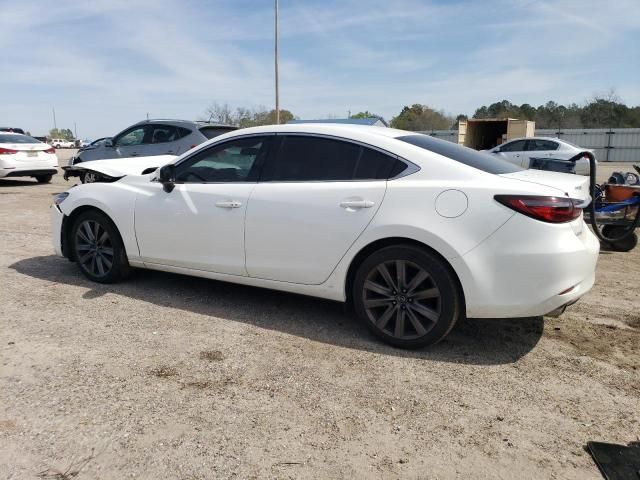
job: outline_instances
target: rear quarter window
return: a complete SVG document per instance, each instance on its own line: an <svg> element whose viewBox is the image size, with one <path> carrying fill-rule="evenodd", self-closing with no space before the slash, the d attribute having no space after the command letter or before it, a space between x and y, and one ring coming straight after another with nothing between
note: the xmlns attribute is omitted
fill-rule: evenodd
<svg viewBox="0 0 640 480"><path fill-rule="evenodd" d="M214 127L201 127L200 131L207 139L211 139L228 132L235 130L234 128Z"/></svg>
<svg viewBox="0 0 640 480"><path fill-rule="evenodd" d="M396 137L396 139L443 156L452 160L480 170L488 173L497 174L504 174L511 173L523 170L522 168L510 163L490 154L479 152L470 148L421 134L415 134L400 137Z"/></svg>

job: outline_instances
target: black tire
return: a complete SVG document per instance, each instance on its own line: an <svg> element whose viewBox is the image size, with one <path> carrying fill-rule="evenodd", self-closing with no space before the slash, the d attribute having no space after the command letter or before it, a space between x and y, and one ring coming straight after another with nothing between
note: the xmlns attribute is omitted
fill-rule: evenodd
<svg viewBox="0 0 640 480"><path fill-rule="evenodd" d="M89 210L79 215L73 223L70 236L73 258L84 275L91 280L100 283L113 283L121 280L130 275L131 268L128 262L125 249L120 235L115 225L107 216L97 210Z"/></svg>
<svg viewBox="0 0 640 480"><path fill-rule="evenodd" d="M383 248L372 254L359 266L354 279L352 295L354 308L359 319L372 333L390 345L403 348L419 348L434 344L443 339L452 329L463 312L464 301L453 272L438 256L425 249L410 245L397 245Z"/></svg>
<svg viewBox="0 0 640 480"><path fill-rule="evenodd" d="M39 175L35 177L38 183L50 183L52 179L53 175Z"/></svg>
<svg viewBox="0 0 640 480"><path fill-rule="evenodd" d="M626 252L633 250L638 244L638 237L635 231L621 240L612 242L608 242L615 251ZM607 225L602 228L602 234L606 237L614 238L619 237L626 231L626 227Z"/></svg>
<svg viewBox="0 0 640 480"><path fill-rule="evenodd" d="M56 144L54 147L57 149L61 149L61 148L60 144Z"/></svg>

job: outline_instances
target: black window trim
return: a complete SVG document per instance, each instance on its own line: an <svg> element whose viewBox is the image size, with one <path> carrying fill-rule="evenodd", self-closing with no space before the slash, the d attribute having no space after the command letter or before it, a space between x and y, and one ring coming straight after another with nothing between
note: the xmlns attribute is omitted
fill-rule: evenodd
<svg viewBox="0 0 640 480"><path fill-rule="evenodd" d="M391 181L415 173L420 170L420 167L414 163L394 153L388 151L382 148L362 141L335 135L317 133L297 132L274 132L274 136L294 136L315 137L351 143L359 146L377 151L404 163L407 167L401 172L393 177L378 179L359 179L337 180L266 180L262 178L263 168L260 169L259 183L327 183L350 182L356 182ZM267 156L265 162L271 160L276 150L273 146L277 144L273 142L271 151ZM278 142L277 147L280 146Z"/></svg>
<svg viewBox="0 0 640 480"><path fill-rule="evenodd" d="M250 181L241 181L195 182L173 181L176 185L180 184L191 185L220 184L254 184L259 183L265 161L272 154L275 141L275 139L271 139L271 143L267 152L262 161L251 167L256 169L254 176L256 177ZM173 165L177 170L180 165L188 161L194 157L204 152L229 142L255 137L275 137L275 133L266 132L264 133L256 133L241 135L231 138L229 138L209 144L205 147L197 150Z"/></svg>

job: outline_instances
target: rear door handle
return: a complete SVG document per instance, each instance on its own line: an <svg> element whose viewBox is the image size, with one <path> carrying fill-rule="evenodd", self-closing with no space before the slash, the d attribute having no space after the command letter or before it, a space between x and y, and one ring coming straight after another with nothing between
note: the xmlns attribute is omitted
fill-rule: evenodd
<svg viewBox="0 0 640 480"><path fill-rule="evenodd" d="M345 200L340 203L340 206L344 208L352 208L356 209L363 208L369 208L373 207L375 203L373 201L363 200Z"/></svg>
<svg viewBox="0 0 640 480"><path fill-rule="evenodd" d="M230 200L228 201L221 201L214 204L218 207L223 208L238 208L242 206L242 203L238 201Z"/></svg>

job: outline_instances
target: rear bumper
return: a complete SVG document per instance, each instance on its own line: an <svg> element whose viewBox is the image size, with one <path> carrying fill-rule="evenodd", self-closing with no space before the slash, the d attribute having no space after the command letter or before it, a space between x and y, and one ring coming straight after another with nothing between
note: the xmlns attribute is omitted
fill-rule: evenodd
<svg viewBox="0 0 640 480"><path fill-rule="evenodd" d="M568 224L555 225L538 222L521 215L514 215L508 222L488 239L463 257L451 260L452 265L458 274L464 289L468 318L514 318L546 315L573 303L590 290L595 281L595 271L600 245L593 233L584 224L580 235Z"/></svg>
<svg viewBox="0 0 640 480"><path fill-rule="evenodd" d="M54 175L58 173L57 169L53 168L17 168L15 169L0 169L0 177L6 178L11 177L31 177L47 175Z"/></svg>

